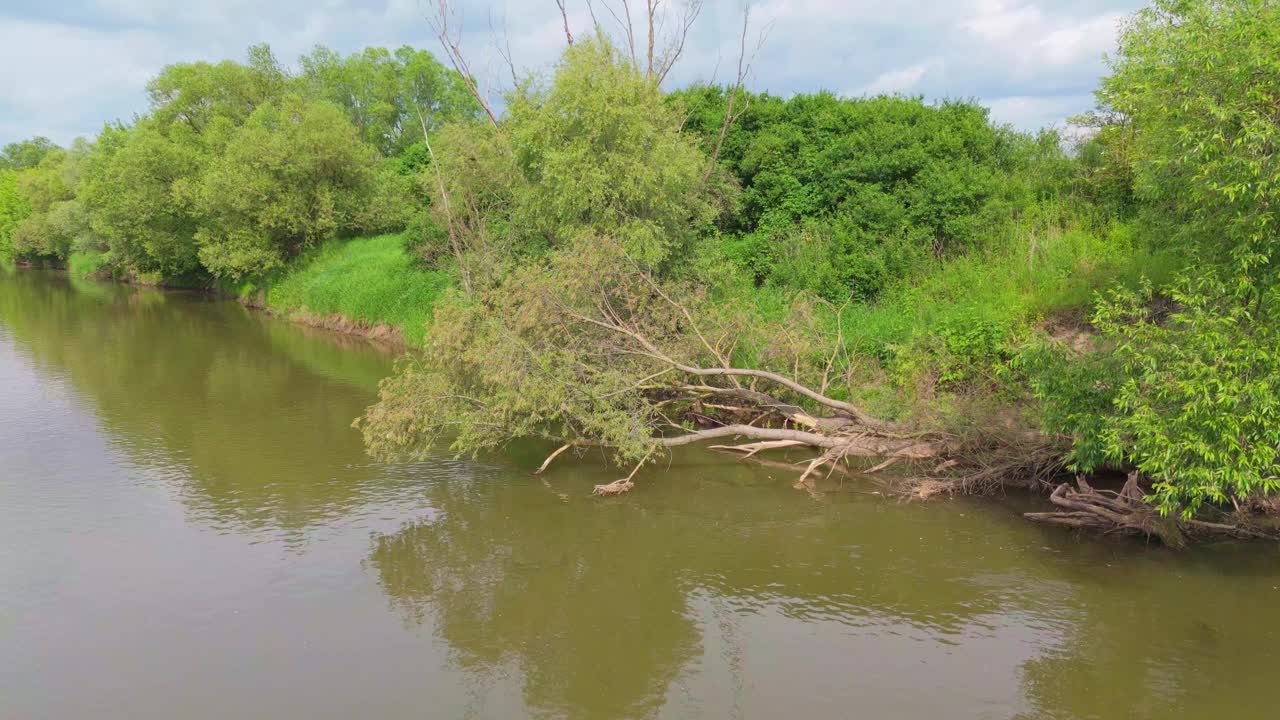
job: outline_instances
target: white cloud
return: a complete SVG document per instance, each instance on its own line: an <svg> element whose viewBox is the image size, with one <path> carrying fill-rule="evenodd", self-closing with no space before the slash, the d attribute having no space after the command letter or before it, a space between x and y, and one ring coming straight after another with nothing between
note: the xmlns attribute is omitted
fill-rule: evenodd
<svg viewBox="0 0 1280 720"><path fill-rule="evenodd" d="M1123 14L1115 11L1105 11L1082 16L1061 12L1051 13L1031 4L1014 5L1002 0L980 0L972 13L958 24L995 55L1011 63L1023 76L1051 68L1093 63L1114 46L1118 27Z"/></svg>
<svg viewBox="0 0 1280 720"><path fill-rule="evenodd" d="M1088 93L1081 95L1049 96L1014 96L991 99L986 103L990 109L992 119L999 123L1005 123L1024 128L1037 128L1053 126L1065 127L1067 117L1087 110L1094 105L1094 97Z"/></svg>
<svg viewBox="0 0 1280 720"><path fill-rule="evenodd" d="M1066 65L1089 59L1098 57L1114 48L1119 26L1124 16L1118 13L1104 13L1093 17L1087 18L1075 25L1059 28L1048 33L1037 45L1045 62L1056 65Z"/></svg>
<svg viewBox="0 0 1280 720"><path fill-rule="evenodd" d="M0 20L0 65L10 70L0 75L0 98L24 107L36 108L48 103L60 103L141 87L163 59L167 48L154 37L144 32L109 32L58 24Z"/></svg>
<svg viewBox="0 0 1280 720"><path fill-rule="evenodd" d="M975 14L962 22L961 26L970 31L988 43L997 44L1020 40L1044 21L1043 15L1039 8L1028 5L1012 7L1001 0L986 0L978 3Z"/></svg>
<svg viewBox="0 0 1280 720"><path fill-rule="evenodd" d="M883 73L861 88L861 93L868 95L890 94L904 92L917 86L927 73L943 68L944 62L938 58L932 58L923 62Z"/></svg>

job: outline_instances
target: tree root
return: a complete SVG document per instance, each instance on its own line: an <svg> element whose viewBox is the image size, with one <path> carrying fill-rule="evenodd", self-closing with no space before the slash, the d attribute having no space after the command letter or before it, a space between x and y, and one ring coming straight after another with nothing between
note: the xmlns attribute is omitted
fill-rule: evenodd
<svg viewBox="0 0 1280 720"><path fill-rule="evenodd" d="M1062 483L1055 488L1049 499L1060 511L1024 513L1024 517L1033 521L1073 528L1156 538L1169 547L1184 548L1192 538L1224 537L1238 539L1280 539L1276 533L1247 525L1237 514L1238 522L1229 523L1163 516L1143 500L1137 472L1130 474L1124 487L1119 493L1095 490L1084 477L1077 478L1077 488L1072 488L1070 483Z"/></svg>

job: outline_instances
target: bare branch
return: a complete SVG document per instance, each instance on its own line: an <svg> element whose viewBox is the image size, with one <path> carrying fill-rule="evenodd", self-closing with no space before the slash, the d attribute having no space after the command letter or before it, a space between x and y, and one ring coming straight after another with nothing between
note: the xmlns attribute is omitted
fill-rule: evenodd
<svg viewBox="0 0 1280 720"><path fill-rule="evenodd" d="M485 111L494 126L498 127L498 119L490 104L481 92L460 48L462 31L460 22L456 34L451 34L449 21L451 14L449 0L436 0L436 15L428 19L429 23L455 70L462 76L465 86Z"/></svg>
<svg viewBox="0 0 1280 720"><path fill-rule="evenodd" d="M582 444L581 441L576 440L565 444L553 452L548 456L534 473L536 475L543 473L560 454L574 447Z"/></svg>
<svg viewBox="0 0 1280 720"><path fill-rule="evenodd" d="M566 7L565 0L555 0L562 18L563 28L567 43L571 47L574 43L574 39L570 29ZM594 20L594 12L592 12L593 18Z"/></svg>
<svg viewBox="0 0 1280 720"><path fill-rule="evenodd" d="M709 446L709 449L744 453L741 459L747 459L764 450L794 447L807 447L807 443L797 440L769 440L735 445L719 445Z"/></svg>
<svg viewBox="0 0 1280 720"><path fill-rule="evenodd" d="M846 456L867 457L897 457L903 459L924 459L935 457L940 450L935 444L920 440L888 438L871 435L827 435L811 432L781 428L772 428L735 424L689 432L675 437L660 438L659 443L667 449L727 437L738 437L766 441L793 441L808 446L833 451L828 460Z"/></svg>
<svg viewBox="0 0 1280 720"><path fill-rule="evenodd" d="M592 494L598 496L606 496L622 494L628 492L634 488L633 478L648 460L652 453L652 451L644 456L636 465L627 477L607 484L598 485L594 486Z"/></svg>
<svg viewBox="0 0 1280 720"><path fill-rule="evenodd" d="M742 28L740 38L740 48L735 83L730 93L721 127L708 165L704 173L702 182L705 184L710 177L716 165L729 129L749 104L749 98L744 98L744 107L735 111L739 96L743 94L744 86L755 57L763 46L770 26L766 25L759 34L755 48L748 57L746 41L749 27L750 6L743 10Z"/></svg>
<svg viewBox="0 0 1280 720"><path fill-rule="evenodd" d="M493 26L492 12L489 16L490 31L494 38L494 44L499 54L505 62L509 70L514 88L519 86L518 74L513 62L513 54L511 50L509 34L507 30L506 17L503 17L502 26L502 42L499 44L497 33Z"/></svg>
<svg viewBox="0 0 1280 720"><path fill-rule="evenodd" d="M571 317L621 334L633 339L643 348L643 352L631 351L632 353L647 356L667 363L687 374L704 377L716 376L729 378L738 377L755 377L776 383L829 408L846 413L863 425L874 430L887 431L902 430L895 424L877 419L853 404L828 397L782 375L758 369L725 367L702 368L681 363L662 352L654 344L641 334L627 327L604 304L598 308L609 320L601 320L575 313L568 313Z"/></svg>
<svg viewBox="0 0 1280 720"><path fill-rule="evenodd" d="M623 6L625 17L625 21L624 28L626 33L629 50L633 65L639 66L638 59L636 54L635 39L632 16L628 0L621 0Z"/></svg>
<svg viewBox="0 0 1280 720"><path fill-rule="evenodd" d="M655 15L661 0L646 0L648 40L646 73L652 78L654 72L655 23Z"/></svg>
<svg viewBox="0 0 1280 720"><path fill-rule="evenodd" d="M685 4L685 9L678 29L670 45L663 53L658 63L658 68L655 74L655 82L660 85L684 52L688 36L694 24L702 11L704 0L688 0Z"/></svg>

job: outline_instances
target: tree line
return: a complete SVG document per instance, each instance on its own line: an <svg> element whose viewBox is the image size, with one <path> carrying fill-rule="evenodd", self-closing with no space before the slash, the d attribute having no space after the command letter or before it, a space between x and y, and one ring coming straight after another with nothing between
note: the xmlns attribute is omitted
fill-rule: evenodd
<svg viewBox="0 0 1280 720"><path fill-rule="evenodd" d="M372 48L345 57L321 46L299 60L298 72L286 71L266 46L251 47L245 62L187 63L165 67L147 86L150 110L129 123L108 123L94 140L79 139L64 149L41 137L6 147L0 178L0 253L29 262L58 263L76 255L92 259L99 270L143 282L205 284L214 278L239 278L277 271L307 248L334 236L403 229L426 202L415 176L425 163L424 130L475 118L480 110L457 75L422 50Z"/></svg>

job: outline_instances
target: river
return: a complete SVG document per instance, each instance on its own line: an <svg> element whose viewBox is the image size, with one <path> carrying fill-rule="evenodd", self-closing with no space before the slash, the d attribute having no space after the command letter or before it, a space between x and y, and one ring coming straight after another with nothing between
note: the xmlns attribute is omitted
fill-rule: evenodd
<svg viewBox="0 0 1280 720"><path fill-rule="evenodd" d="M630 496L591 499L590 487L616 475L593 457L561 460L543 479L530 475L546 448L528 447L477 460L440 456L416 464L386 465L368 460L350 423L370 402L393 359L368 345L293 326L205 296L73 281L53 273L0 270L0 718L783 718L1272 718L1280 656L1280 550L1268 545L1220 544L1179 554L1133 542L1083 537L1022 521L1017 500L900 503L877 495L875 484L828 480L813 494L791 489L791 474L691 450L640 474Z"/></svg>

